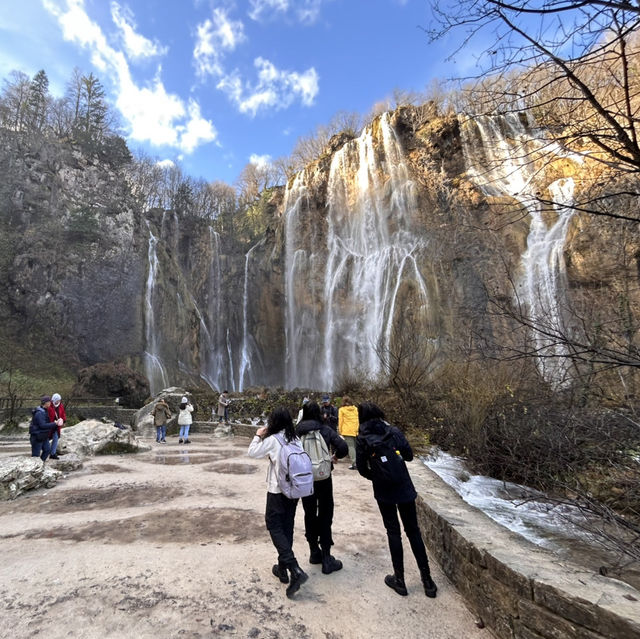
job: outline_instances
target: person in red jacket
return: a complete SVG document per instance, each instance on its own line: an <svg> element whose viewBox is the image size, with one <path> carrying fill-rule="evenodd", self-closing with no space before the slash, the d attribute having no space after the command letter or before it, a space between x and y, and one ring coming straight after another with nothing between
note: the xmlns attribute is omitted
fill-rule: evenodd
<svg viewBox="0 0 640 639"><path fill-rule="evenodd" d="M50 459L60 459L57 455L57 449L59 438L61 434L61 424L66 423L66 414L64 406L61 401L61 394L55 393L51 396L51 401L47 409L50 422L56 422L57 426L50 431L51 447ZM63 420L61 422L57 420Z"/></svg>

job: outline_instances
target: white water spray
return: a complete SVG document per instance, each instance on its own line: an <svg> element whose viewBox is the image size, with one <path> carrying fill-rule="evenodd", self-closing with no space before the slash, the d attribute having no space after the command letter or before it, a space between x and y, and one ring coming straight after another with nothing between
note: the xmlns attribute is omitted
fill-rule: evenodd
<svg viewBox="0 0 640 639"><path fill-rule="evenodd" d="M571 157L575 161L581 161L556 144L546 139L543 133L516 113L503 116L478 116L461 123L463 146L468 173L487 195L506 195L515 199L525 207L531 219L526 251L522 257L522 276L518 283L517 292L532 323L555 334L564 334L569 330L563 314L566 283L563 251L570 222L574 212L572 208L574 185L573 178L561 178L548 185L549 200L553 201L556 219L552 224L545 221L545 210L538 196L543 169L551 159ZM544 379L559 386L566 383L568 364L566 347L538 331L534 331L536 350L539 354L538 367Z"/></svg>
<svg viewBox="0 0 640 639"><path fill-rule="evenodd" d="M400 142L390 122L388 114L384 114L377 123L368 127L358 139L349 142L332 157L327 192L326 228L323 232L314 227L314 212L310 211L309 192L304 172L298 173L285 197L286 235L286 386L331 389L343 372L365 371L376 376L381 366L377 351L389 348L399 292L403 284L411 287L413 299L424 314L428 306L429 294L418 264L418 255L424 246L411 231L417 205L415 184L410 178Z"/></svg>

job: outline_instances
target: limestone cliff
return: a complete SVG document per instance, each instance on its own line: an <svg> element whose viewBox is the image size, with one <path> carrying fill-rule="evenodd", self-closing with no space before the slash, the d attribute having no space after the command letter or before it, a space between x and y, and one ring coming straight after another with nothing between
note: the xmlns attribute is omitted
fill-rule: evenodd
<svg viewBox="0 0 640 639"><path fill-rule="evenodd" d="M424 334L437 358L452 357L458 346L486 337L511 339L509 321L486 312L492 301L533 294L529 280L542 280L555 268L554 295L589 308L592 314L614 307L630 328L627 337L633 342L638 305L638 237L633 226L547 207L533 209L522 193L564 194L583 169L571 158L560 159L529 178L526 166L500 173L516 156L493 156L487 136L495 123L479 119L466 123L454 115L442 117L429 105L402 108L378 118L357 140L345 134L332 138L323 155L280 188L266 195L267 231L250 245L215 232L208 220L157 210L145 211L131 194L123 169L69 145L27 142L0 131L0 169L5 177L0 190L1 257L0 266L2 337L22 342L37 356L55 346L56 355L74 368L103 361L122 360L148 376L153 393L168 385L206 383L217 389L236 390L258 384L333 388L344 374L380 369L379 353L392 348L398 326ZM504 120L492 133L504 148L526 143L526 122ZM533 253L533 222L547 232L559 221L554 253ZM546 272L535 269L546 261L552 264Z"/></svg>

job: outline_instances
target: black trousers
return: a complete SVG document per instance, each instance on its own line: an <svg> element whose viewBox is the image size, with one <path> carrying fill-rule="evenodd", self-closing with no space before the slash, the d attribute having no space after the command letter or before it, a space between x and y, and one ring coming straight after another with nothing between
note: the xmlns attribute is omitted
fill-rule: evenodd
<svg viewBox="0 0 640 639"><path fill-rule="evenodd" d="M378 506L381 513L384 525L387 532L388 541L394 572L404 574L403 551L400 524L398 518L399 513L405 533L408 538L419 569L422 571L429 570L428 560L417 519L415 500L409 502L398 504L378 502Z"/></svg>
<svg viewBox="0 0 640 639"><path fill-rule="evenodd" d="M305 534L306 539L312 546L319 542L321 547L324 551L329 552L332 544L332 523L334 511L334 505L332 485L332 479L331 475L326 479L314 482L314 493L307 497L302 497L302 502L304 510Z"/></svg>
<svg viewBox="0 0 640 639"><path fill-rule="evenodd" d="M283 493L271 493L267 492L267 497L265 515L266 526L271 537L273 543L278 553L278 560L279 564L289 567L297 566L292 547L295 515L298 499L288 499Z"/></svg>

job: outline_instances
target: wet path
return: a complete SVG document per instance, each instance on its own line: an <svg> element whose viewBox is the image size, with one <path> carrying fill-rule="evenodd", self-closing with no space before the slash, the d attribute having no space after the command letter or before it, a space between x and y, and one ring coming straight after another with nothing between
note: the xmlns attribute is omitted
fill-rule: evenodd
<svg viewBox="0 0 640 639"><path fill-rule="evenodd" d="M440 589L436 600L426 599L409 548L405 544L408 597L399 597L382 583L390 569L386 538L368 482L339 462L333 478L336 507L334 524L335 556L344 561L344 570L327 576L316 566L308 565L301 505L297 512L294 548L301 565L311 576L293 600L286 599L283 586L270 573L276 556L264 525L266 461L247 458L247 438L223 439L196 435L191 446L179 446L174 437L165 445L152 443L153 451L137 455L99 457L88 460L83 469L70 474L53 489L35 491L12 502L0 502L0 538L3 560L0 570L0 614L15 639L35 636L101 638L228 637L354 639L377 637L490 638L488 631L477 629L462 600L436 567L432 571ZM29 454L23 442L1 442L0 455Z"/></svg>

